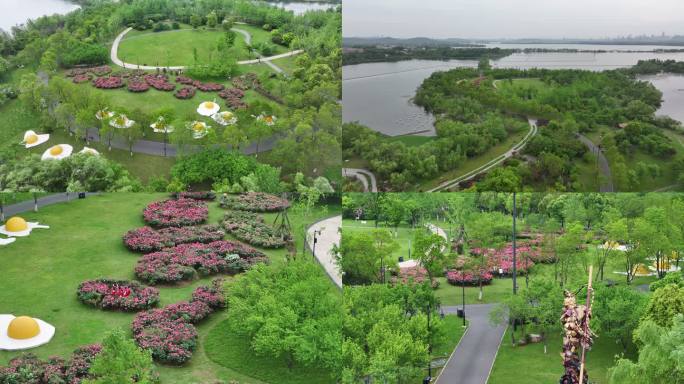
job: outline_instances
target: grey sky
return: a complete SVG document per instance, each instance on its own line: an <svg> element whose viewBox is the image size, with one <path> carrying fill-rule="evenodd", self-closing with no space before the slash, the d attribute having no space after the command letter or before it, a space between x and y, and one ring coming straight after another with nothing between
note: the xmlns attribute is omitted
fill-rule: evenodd
<svg viewBox="0 0 684 384"><path fill-rule="evenodd" d="M684 34L684 1L680 0L343 0L343 36L348 37L386 36L397 37L433 37L437 38L456 37L478 38L565 37L598 37L649 34Z"/></svg>

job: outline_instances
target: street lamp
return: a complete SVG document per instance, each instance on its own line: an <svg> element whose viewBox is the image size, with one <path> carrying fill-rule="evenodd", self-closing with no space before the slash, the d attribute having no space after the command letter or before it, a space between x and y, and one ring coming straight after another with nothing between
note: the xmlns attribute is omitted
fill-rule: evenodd
<svg viewBox="0 0 684 384"><path fill-rule="evenodd" d="M465 304L465 284L463 281L462 286L462 313L463 323L463 327L466 327L466 323Z"/></svg>
<svg viewBox="0 0 684 384"><path fill-rule="evenodd" d="M429 303L428 302L427 309L427 319L428 341L428 350L429 354L428 365L428 375L423 381L424 384L428 384L431 383L432 377L431 364L432 366L431 355L432 351L430 326L431 312L431 307Z"/></svg>

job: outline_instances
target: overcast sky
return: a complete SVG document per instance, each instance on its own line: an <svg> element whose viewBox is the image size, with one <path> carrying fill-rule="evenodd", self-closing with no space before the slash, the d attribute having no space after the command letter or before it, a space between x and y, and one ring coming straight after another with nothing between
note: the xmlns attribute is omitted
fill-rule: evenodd
<svg viewBox="0 0 684 384"><path fill-rule="evenodd" d="M599 37L647 34L684 34L684 0L343 0L343 36L348 37L375 37L380 36L403 37L432 37L436 38L459 37L471 38L574 37Z"/></svg>

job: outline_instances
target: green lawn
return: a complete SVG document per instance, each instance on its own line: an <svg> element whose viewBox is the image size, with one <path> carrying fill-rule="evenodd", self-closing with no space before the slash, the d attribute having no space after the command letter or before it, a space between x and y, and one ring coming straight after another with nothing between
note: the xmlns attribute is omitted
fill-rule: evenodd
<svg viewBox="0 0 684 384"><path fill-rule="evenodd" d="M217 40L225 33L219 29L202 29L194 30L187 27L183 29L159 32L137 31L130 31L119 44L118 58L127 63L152 66L186 66L195 64L195 51L196 49L198 62L208 62L217 45ZM235 47L237 51L236 61L245 60L253 58L246 48L244 36L236 32Z"/></svg>
<svg viewBox="0 0 684 384"><path fill-rule="evenodd" d="M400 142L404 143L407 147L419 146L427 143L434 140L436 137L426 136L408 135L399 136L391 137L387 140L390 142Z"/></svg>
<svg viewBox="0 0 684 384"><path fill-rule="evenodd" d="M3 277L0 281L0 313L24 314L40 318L54 325L57 330L52 342L30 351L44 358L52 355L67 356L80 345L99 342L109 330L119 327L128 330L135 314L99 310L80 304L75 295L78 284L85 280L105 277L134 279L133 269L140 255L128 251L122 244L121 237L127 230L143 226L142 209L150 202L166 198L166 194L137 194L120 193L100 195L42 208L36 213L31 212L23 213L21 217L52 226L49 230L36 230L28 238L21 238L9 246L0 248L0 257L3 261ZM211 340L210 331L230 314L229 310L214 314L206 321L198 325L200 343L189 364L182 367L158 366L164 383L208 383L220 379L259 384L264 382L250 377L253 373L249 368L234 364L234 370L213 363L206 357L204 347ZM160 286L161 306L188 299L195 286L210 283L211 277L176 286ZM309 214L291 212L290 217L294 230L298 231L317 219L335 213L338 207L316 208ZM265 250L276 267L285 263L286 250ZM208 223L217 223L223 213L216 203L211 203ZM2 351L0 355L0 366L21 353ZM301 249L302 235L296 235L297 249ZM272 223L274 215L265 215L267 222ZM251 353L243 351L243 358Z"/></svg>
<svg viewBox="0 0 684 384"><path fill-rule="evenodd" d="M558 382L563 372L563 367L560 355L562 344L562 338L560 334L550 335L548 341L548 353L544 355L542 343L532 344L525 346L511 346L510 328L504 337L487 384L545 384ZM591 383L598 384L607 384L607 372L614 362L614 356L622 352L621 348L611 340L598 336L591 350L587 355L587 368ZM634 357L628 354L627 357Z"/></svg>
<svg viewBox="0 0 684 384"><path fill-rule="evenodd" d="M414 234L416 229L410 227L410 226L403 225L397 228L395 240L398 244L400 248L391 255L393 261L397 262L399 257L404 257L404 260L409 259L409 241L413 241ZM345 219L343 222L343 233L353 233L366 232L375 229L375 221L369 219L365 224L361 221L358 221ZM385 229L390 230L394 235L395 231L394 228L383 227L380 222L378 229Z"/></svg>
<svg viewBox="0 0 684 384"><path fill-rule="evenodd" d="M265 31L262 27L246 24L236 24L235 28L247 31L252 37L252 46L261 43L266 43L272 46L274 49L273 55L281 54L290 51L291 49L287 47L275 44L271 40L271 35L269 31Z"/></svg>
<svg viewBox="0 0 684 384"><path fill-rule="evenodd" d="M272 63L283 69L288 75L292 74L296 68L296 60L298 56L288 56L290 57L280 58L281 59L272 60Z"/></svg>

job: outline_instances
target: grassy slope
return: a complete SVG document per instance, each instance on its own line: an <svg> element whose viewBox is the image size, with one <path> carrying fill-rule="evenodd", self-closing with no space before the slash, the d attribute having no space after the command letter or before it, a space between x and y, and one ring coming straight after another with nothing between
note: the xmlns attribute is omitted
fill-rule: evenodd
<svg viewBox="0 0 684 384"><path fill-rule="evenodd" d="M287 52L290 50L288 47L283 46L272 43L271 38L270 32L266 31L260 27L244 24L237 24L235 28L244 30L251 34L252 38L252 45L255 45L259 43L267 43L274 47L273 55L275 55Z"/></svg>
<svg viewBox="0 0 684 384"><path fill-rule="evenodd" d="M102 277L133 279L133 269L140 255L129 252L122 244L121 237L126 231L143 225L141 211L147 203L165 198L166 194L125 194L121 193L96 196L43 208L37 213L25 213L21 216L52 226L50 230L36 230L30 237L18 239L14 244L0 249L0 257L3 261L3 278L0 283L0 313L26 314L46 320L58 329L51 343L30 351L42 357L53 355L68 356L77 346L99 342L108 330L118 327L128 329L134 314L96 310L77 301L75 291L81 281ZM192 361L185 367L159 367L164 383L205 383L218 378L226 380L236 379L243 383L262 383L249 377L250 371L237 372L210 362L205 356L204 345L210 330L230 314L225 311L216 314L198 326L201 341ZM185 285L160 287L161 305L188 299L192 290L198 285L210 283L211 278L204 278ZM332 212L321 208L312 210L310 215L290 214L294 231ZM284 264L286 250L266 250L275 266ZM209 223L216 223L222 216L223 211L214 203L210 205ZM0 355L0 366L20 353L2 351ZM273 215L266 215L269 223L273 221ZM301 236L296 236L301 250ZM249 351L241 351L248 357Z"/></svg>

